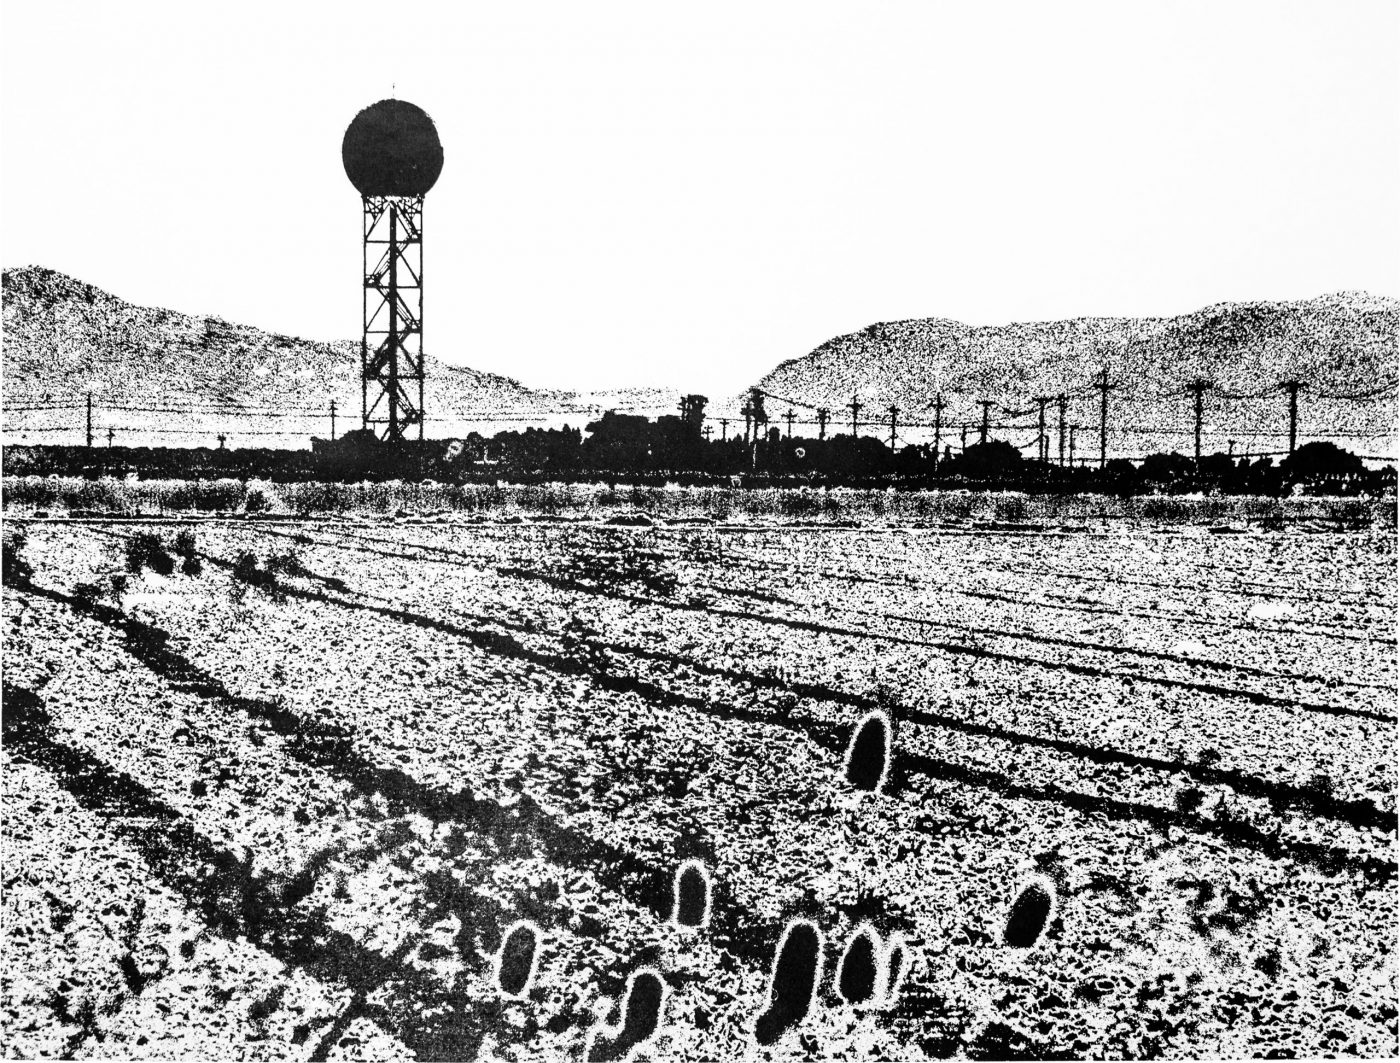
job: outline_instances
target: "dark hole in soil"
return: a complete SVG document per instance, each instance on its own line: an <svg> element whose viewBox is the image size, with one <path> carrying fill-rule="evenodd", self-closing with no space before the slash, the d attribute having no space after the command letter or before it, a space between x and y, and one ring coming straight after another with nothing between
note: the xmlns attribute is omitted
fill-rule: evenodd
<svg viewBox="0 0 1400 1063"><path fill-rule="evenodd" d="M600 1037L595 1041L590 1059L598 1062L624 1059L633 1048L651 1038L658 1029L664 989L661 979L654 973L646 971L638 974L631 980L627 996L622 1006L622 1029L615 1039Z"/></svg>
<svg viewBox="0 0 1400 1063"><path fill-rule="evenodd" d="M900 980L904 972L905 958L905 949L899 945L895 945L889 952L886 978L885 993L887 997L892 997L899 987Z"/></svg>
<svg viewBox="0 0 1400 1063"><path fill-rule="evenodd" d="M532 973L537 946L536 933L530 926L517 926L510 932L502 946L499 980L501 991L511 995L518 995L526 988Z"/></svg>
<svg viewBox="0 0 1400 1063"><path fill-rule="evenodd" d="M848 781L858 790L873 791L878 788L886 769L886 724L884 719L878 715L867 718L861 725L852 741L846 773Z"/></svg>
<svg viewBox="0 0 1400 1063"><path fill-rule="evenodd" d="M679 870L677 889L676 920L679 925L691 927L701 926L704 921L708 904L709 887L704 873L695 864L687 864Z"/></svg>
<svg viewBox="0 0 1400 1063"><path fill-rule="evenodd" d="M819 978L820 958L819 936L811 924L799 923L787 934L775 966L768 1009L760 1016L756 1026L756 1040L763 1046L775 1044L785 1032L797 1025L807 1014Z"/></svg>
<svg viewBox="0 0 1400 1063"><path fill-rule="evenodd" d="M1004 931L1004 942L1012 947L1025 948L1034 945L1044 930L1052 905L1052 898L1042 885L1033 883L1022 890L1012 906Z"/></svg>
<svg viewBox="0 0 1400 1063"><path fill-rule="evenodd" d="M875 946L869 934L863 932L855 934L849 943L842 962L838 989L842 997L851 1004L860 1004L866 1002L874 995L878 973Z"/></svg>

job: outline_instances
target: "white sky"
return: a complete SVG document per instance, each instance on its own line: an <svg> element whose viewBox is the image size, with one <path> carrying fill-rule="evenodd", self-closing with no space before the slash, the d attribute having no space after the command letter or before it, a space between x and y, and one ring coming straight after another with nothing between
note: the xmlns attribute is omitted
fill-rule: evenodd
<svg viewBox="0 0 1400 1063"><path fill-rule="evenodd" d="M333 3L5 3L0 12L0 255L5 265L46 264L132 300L320 339L355 337L360 323L359 202L340 165L341 134L358 109L392 93L427 109L445 143L445 172L426 203L426 346L436 356L548 386L672 385L721 397L833 336L881 320L939 315L981 324L1095 314L1174 314L1226 299L1307 297L1344 288L1400 295L1400 5L1391 2L819 3Z"/></svg>

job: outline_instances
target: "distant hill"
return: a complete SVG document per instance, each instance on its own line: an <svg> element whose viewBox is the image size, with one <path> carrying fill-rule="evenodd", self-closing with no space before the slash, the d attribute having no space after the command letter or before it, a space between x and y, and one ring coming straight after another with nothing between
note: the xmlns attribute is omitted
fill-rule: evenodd
<svg viewBox="0 0 1400 1063"><path fill-rule="evenodd" d="M1287 447L1287 405L1277 383L1294 378L1306 382L1299 398L1301 441L1337 433L1337 442L1359 453L1394 453L1400 300L1346 292L1296 302L1225 303L1171 318L1088 318L979 327L939 318L880 323L830 340L805 356L784 362L756 383L767 392L831 410L832 431L849 430L849 402L858 394L865 434L886 434L891 404L900 408L902 421L932 421L935 395L944 395L944 440L959 445L962 425L981 419L980 398L994 401L991 422L1021 425L996 433L1035 455L1036 395L1070 395L1068 422L1081 424L1077 456L1098 455L1099 393L1092 388L1092 376L1106 366L1110 380L1110 453L1130 456L1163 449L1191 450L1192 400L1182 389L1197 376L1215 382L1205 396L1204 439L1207 450L1225 450L1233 437L1237 454ZM1355 402L1321 397L1373 392L1390 384L1388 392ZM775 426L788 407L769 398L766 409ZM1053 403L1047 414L1054 449L1056 415ZM932 433L909 432L909 439L920 442ZM798 418L813 418L812 411L797 407Z"/></svg>
<svg viewBox="0 0 1400 1063"><path fill-rule="evenodd" d="M116 441L129 445L213 446L218 432L228 433L230 446L306 447L311 435L330 435L329 405L338 402L338 431L356 428L361 404L358 340L323 342L275 334L220 319L134 305L80 280L38 266L3 271L3 396L7 440L29 442L80 442L86 412L77 408L92 391L100 442L108 425L117 429ZM631 412L669 412L678 398L658 389L589 393L532 389L510 378L449 364L427 356L429 436L453 436L473 429L487 433L533 423L582 426L606 407ZM257 412L200 413L210 407Z"/></svg>
<svg viewBox="0 0 1400 1063"><path fill-rule="evenodd" d="M1396 452L1396 381L1400 300L1347 292L1297 302L1222 304L1173 318L1083 318L1063 321L973 327L939 317L882 323L835 338L769 372L756 385L779 397L831 409L829 432L849 431L851 395L859 395L862 434L888 436L889 406L898 406L901 441L928 442L932 429L906 426L932 421L934 396L945 395L943 442L960 446L963 426L978 423L980 398L993 401L993 434L1035 454L1035 395L1069 395L1067 423L1078 424L1077 457L1097 456L1098 398L1091 378L1103 366L1110 375L1109 454L1136 456L1160 450L1191 451L1192 409L1183 385L1198 376L1215 382L1205 397L1205 450L1268 453L1286 447L1287 409L1278 381L1300 379L1300 441L1328 437L1357 453L1390 456ZM330 434L329 403L338 402L340 432L359 426L358 340L324 342L278 335L221 319L135 305L52 269L28 267L3 271L3 394L5 437L10 442L81 442L84 395L93 392L97 440L112 426L119 444L210 446L226 432L230 446L306 447L311 436ZM515 380L427 357L429 436L448 437L536 425L582 427L605 409L651 416L675 411L680 395L674 389L640 388L582 392L530 388ZM737 418L742 399L716 397L710 415ZM796 433L815 434L813 410L796 404ZM786 430L783 401L767 400L771 424ZM1046 411L1052 452L1058 447L1054 404ZM1352 401L1325 397L1378 391L1384 392ZM740 419L726 431L743 432Z"/></svg>

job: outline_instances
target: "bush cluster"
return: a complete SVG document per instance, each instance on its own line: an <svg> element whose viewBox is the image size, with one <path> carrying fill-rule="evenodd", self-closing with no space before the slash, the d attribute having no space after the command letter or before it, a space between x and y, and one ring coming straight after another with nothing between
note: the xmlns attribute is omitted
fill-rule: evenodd
<svg viewBox="0 0 1400 1063"><path fill-rule="evenodd" d="M269 554L261 564L256 554L250 551L240 551L234 561L231 572L234 583L234 596L240 599L249 587L255 588L278 602L285 601L287 592L280 578L305 576L310 574L294 551Z"/></svg>
<svg viewBox="0 0 1400 1063"><path fill-rule="evenodd" d="M4 568L0 577L7 586L23 586L29 583L33 575L32 565L22 556L27 543L27 533L23 527L15 527L5 530L0 548L0 567Z"/></svg>
<svg viewBox="0 0 1400 1063"><path fill-rule="evenodd" d="M664 551L657 549L650 540L627 536L618 543L587 543L561 560L557 570L563 577L605 590L620 592L640 588L665 597L674 595L679 582L670 559Z"/></svg>
<svg viewBox="0 0 1400 1063"><path fill-rule="evenodd" d="M125 544L125 560L127 573L138 575L147 568L161 575L172 575L175 568L175 560L167 546L158 534L142 531L133 535Z"/></svg>
<svg viewBox="0 0 1400 1063"><path fill-rule="evenodd" d="M186 528L180 530L167 540L153 532L146 531L138 532L127 541L125 547L125 570L132 575L138 575L147 568L161 575L170 575L174 573L178 559L181 572L187 575L196 576L202 574L203 566L198 553L197 539L193 530Z"/></svg>

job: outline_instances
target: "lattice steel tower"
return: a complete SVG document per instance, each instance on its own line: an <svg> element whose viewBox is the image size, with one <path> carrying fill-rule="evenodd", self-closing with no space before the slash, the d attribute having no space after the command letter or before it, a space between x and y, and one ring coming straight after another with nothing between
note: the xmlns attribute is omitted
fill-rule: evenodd
<svg viewBox="0 0 1400 1063"><path fill-rule="evenodd" d="M416 426L418 439L422 440L425 416L422 338L423 300L422 222L424 199L442 170L443 152L435 126L427 114L413 104L393 99L381 101L359 112L346 131L341 151L346 173L363 197L362 427L386 442L402 442Z"/></svg>

